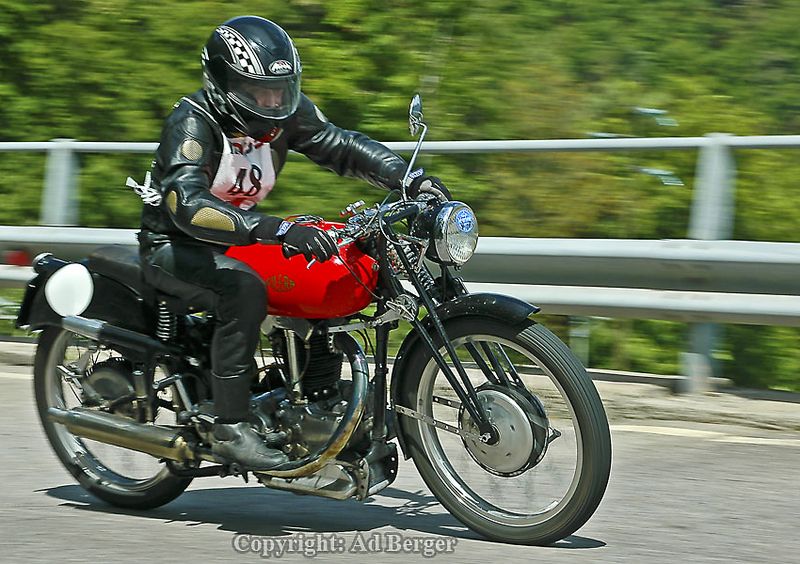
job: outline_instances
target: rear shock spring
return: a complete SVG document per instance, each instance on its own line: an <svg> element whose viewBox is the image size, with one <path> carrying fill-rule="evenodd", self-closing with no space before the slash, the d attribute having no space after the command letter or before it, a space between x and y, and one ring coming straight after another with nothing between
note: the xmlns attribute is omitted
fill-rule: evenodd
<svg viewBox="0 0 800 564"><path fill-rule="evenodd" d="M163 302L158 303L158 317L156 329L156 337L165 342L171 340L176 335L177 329L177 316L169 310Z"/></svg>

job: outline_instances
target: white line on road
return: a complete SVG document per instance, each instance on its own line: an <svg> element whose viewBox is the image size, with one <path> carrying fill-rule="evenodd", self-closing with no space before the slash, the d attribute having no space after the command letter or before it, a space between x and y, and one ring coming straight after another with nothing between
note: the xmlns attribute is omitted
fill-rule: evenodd
<svg viewBox="0 0 800 564"><path fill-rule="evenodd" d="M714 431L691 429L672 427L637 425L611 425L610 428L613 431L631 432L681 437L689 437L707 439L716 442L739 444L766 445L767 446L791 446L800 447L800 439L791 439L758 437L736 436Z"/></svg>
<svg viewBox="0 0 800 564"><path fill-rule="evenodd" d="M32 374L20 373L0 373L0 378L3 379L27 380L32 380Z"/></svg>
<svg viewBox="0 0 800 564"><path fill-rule="evenodd" d="M703 430L668 427L636 425L610 425L611 431L623 431L674 436L701 438L711 438L724 436L725 434L720 432Z"/></svg>
<svg viewBox="0 0 800 564"><path fill-rule="evenodd" d="M787 439L775 438L755 437L733 436L719 437L711 440L718 442L745 444L771 445L790 446L796 446L800 447L800 439Z"/></svg>

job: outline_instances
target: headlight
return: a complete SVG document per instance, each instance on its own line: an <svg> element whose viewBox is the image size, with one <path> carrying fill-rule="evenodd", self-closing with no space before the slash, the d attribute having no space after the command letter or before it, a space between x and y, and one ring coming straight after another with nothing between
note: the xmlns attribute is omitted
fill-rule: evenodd
<svg viewBox="0 0 800 564"><path fill-rule="evenodd" d="M428 258L440 263L458 265L463 265L472 257L478 241L478 226L476 216L470 207L460 202L451 201L441 205L420 216L414 224L411 234L420 237L430 237L431 244L426 254Z"/></svg>

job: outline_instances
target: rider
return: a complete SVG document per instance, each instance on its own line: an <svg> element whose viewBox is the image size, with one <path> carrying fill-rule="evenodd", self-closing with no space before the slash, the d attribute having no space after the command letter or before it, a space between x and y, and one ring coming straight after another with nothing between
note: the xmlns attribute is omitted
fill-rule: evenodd
<svg viewBox="0 0 800 564"><path fill-rule="evenodd" d="M265 284L249 266L224 254L228 246L278 242L322 263L338 252L334 241L321 229L253 211L253 207L270 193L290 149L306 155L314 162L344 176L357 177L384 189L399 189L407 165L403 159L379 143L358 132L345 130L333 125L301 91L301 63L290 36L274 22L255 16L241 16L222 23L211 35L202 51L203 89L179 100L164 124L152 171L151 185L137 187L148 193L142 215L140 254L147 281L165 293L191 300L194 294L213 295L212 308L216 322L210 350L215 417L212 447L214 453L249 470L273 469L288 460L280 450L270 447L247 422L254 354L258 341L259 328L267 310ZM419 175L406 190L410 198L422 192L451 196L438 178Z"/></svg>

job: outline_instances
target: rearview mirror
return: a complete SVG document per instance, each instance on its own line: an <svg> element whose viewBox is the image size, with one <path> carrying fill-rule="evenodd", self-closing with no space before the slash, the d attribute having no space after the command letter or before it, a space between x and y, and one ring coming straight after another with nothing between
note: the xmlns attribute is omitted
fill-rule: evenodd
<svg viewBox="0 0 800 564"><path fill-rule="evenodd" d="M423 122L422 104L420 94L415 94L411 101L409 109L409 130L412 137L416 136Z"/></svg>

